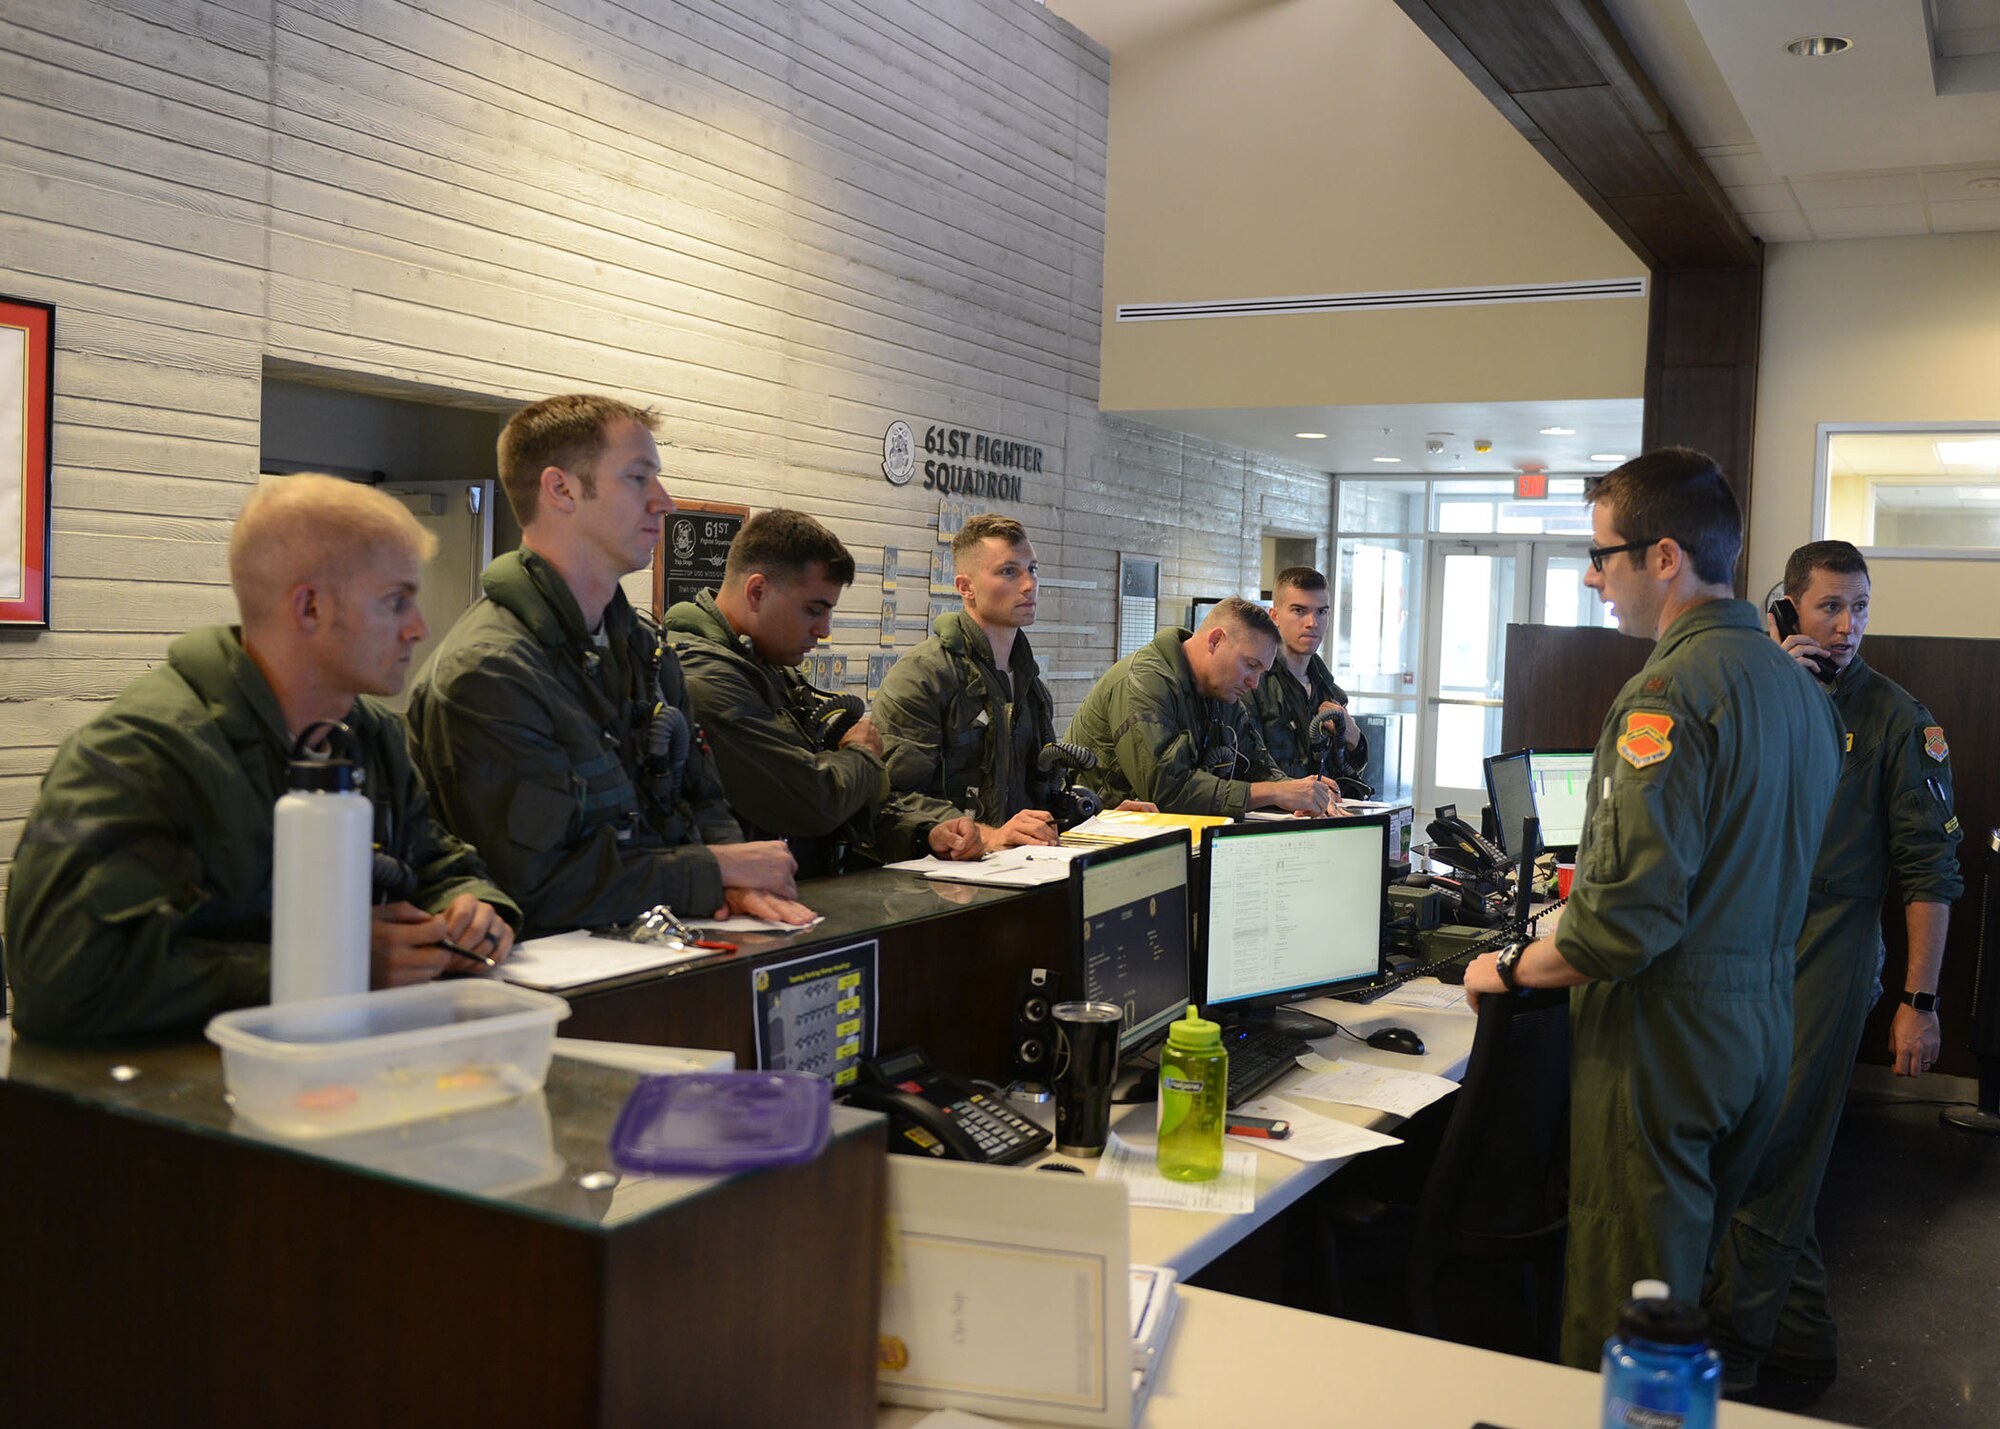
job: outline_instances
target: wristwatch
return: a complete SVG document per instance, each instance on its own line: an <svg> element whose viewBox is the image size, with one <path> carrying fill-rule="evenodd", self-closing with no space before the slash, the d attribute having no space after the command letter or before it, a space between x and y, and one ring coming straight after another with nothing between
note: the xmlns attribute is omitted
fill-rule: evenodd
<svg viewBox="0 0 2000 1429"><path fill-rule="evenodd" d="M1495 965L1495 971L1503 985L1509 992L1515 992L1520 990L1514 971L1523 951L1523 945L1517 942L1510 945L1499 953Z"/></svg>
<svg viewBox="0 0 2000 1429"><path fill-rule="evenodd" d="M1939 1004L1938 994L1905 990L1900 993L1900 1000L1920 1012L1935 1012Z"/></svg>

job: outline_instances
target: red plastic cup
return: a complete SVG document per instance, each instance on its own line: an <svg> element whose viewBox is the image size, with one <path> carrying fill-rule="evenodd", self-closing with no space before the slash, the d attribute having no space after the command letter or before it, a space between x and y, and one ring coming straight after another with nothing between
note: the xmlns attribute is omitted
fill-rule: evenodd
<svg viewBox="0 0 2000 1429"><path fill-rule="evenodd" d="M1571 863L1557 863L1557 886L1559 899L1569 897L1572 889L1575 873L1575 865Z"/></svg>

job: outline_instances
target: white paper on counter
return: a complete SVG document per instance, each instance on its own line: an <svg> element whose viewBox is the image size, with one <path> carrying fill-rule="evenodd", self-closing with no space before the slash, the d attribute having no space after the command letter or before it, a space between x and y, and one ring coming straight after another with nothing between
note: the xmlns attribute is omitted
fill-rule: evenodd
<svg viewBox="0 0 2000 1429"><path fill-rule="evenodd" d="M1403 984L1391 989L1375 1000L1374 1006L1395 1005L1447 1011L1463 1010L1472 1015L1463 987L1454 985L1421 981Z"/></svg>
<svg viewBox="0 0 2000 1429"><path fill-rule="evenodd" d="M1254 1153L1225 1149L1223 1170L1217 1178L1203 1182L1178 1182L1162 1176L1157 1169L1155 1147L1135 1148L1113 1133L1108 1140L1098 1179L1111 1178L1125 1182L1131 1205L1246 1215L1255 1207L1256 1158Z"/></svg>
<svg viewBox="0 0 2000 1429"><path fill-rule="evenodd" d="M713 955L711 950L675 948L656 944L641 944L615 938L599 938L586 931L578 930L528 940L515 946L496 974L510 982L537 989L555 991Z"/></svg>
<svg viewBox="0 0 2000 1429"><path fill-rule="evenodd" d="M703 932L730 933L767 932L789 934L803 932L824 922L824 915L817 915L804 924L791 924L745 915L736 915L722 919L705 919L691 918L683 920L688 926Z"/></svg>
<svg viewBox="0 0 2000 1429"><path fill-rule="evenodd" d="M1068 863L1085 850L1055 846L1016 846L989 854L978 860L950 860L929 856L885 865L890 869L912 872L934 880L1003 887L1030 887L1064 880L1068 875Z"/></svg>
<svg viewBox="0 0 2000 1429"><path fill-rule="evenodd" d="M1326 1101L1367 1107L1407 1117L1458 1088L1450 1079L1425 1073L1339 1060L1305 1081L1286 1087L1288 1098Z"/></svg>
<svg viewBox="0 0 2000 1429"><path fill-rule="evenodd" d="M1314 1162L1353 1156L1373 1149L1402 1144L1398 1138L1301 1108L1279 1097L1260 1097L1233 1110L1233 1114L1290 1121L1292 1134L1286 1139L1231 1137L1237 1144L1264 1149L1303 1161Z"/></svg>

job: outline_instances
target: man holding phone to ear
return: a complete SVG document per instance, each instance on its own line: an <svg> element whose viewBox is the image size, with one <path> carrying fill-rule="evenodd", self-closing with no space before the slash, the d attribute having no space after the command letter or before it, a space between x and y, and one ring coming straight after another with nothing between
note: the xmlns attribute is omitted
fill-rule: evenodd
<svg viewBox="0 0 2000 1429"><path fill-rule="evenodd" d="M1756 1175L1718 1250L1711 1311L1727 1387L1742 1393L1762 1377L1767 1397L1788 1391L1786 1404L1801 1403L1835 1376L1837 1341L1813 1214L1867 1015L1880 993L1882 901L1893 876L1903 903L1910 956L1889 1037L1896 1075L1917 1076L1935 1064L1940 1048L1936 995L1951 904L1962 892L1948 748L1943 730L1920 702L1857 657L1869 616L1870 578L1862 553L1845 541L1820 541L1800 547L1788 559L1781 598L1772 602L1769 632L1827 691L1846 732L1842 771L1814 867L1806 917L1796 944L1794 1054L1780 1117Z"/></svg>

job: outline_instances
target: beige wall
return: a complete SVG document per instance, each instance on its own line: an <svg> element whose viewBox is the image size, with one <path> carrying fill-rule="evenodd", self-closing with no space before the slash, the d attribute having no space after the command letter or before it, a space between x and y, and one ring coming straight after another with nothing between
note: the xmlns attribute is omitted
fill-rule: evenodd
<svg viewBox="0 0 2000 1429"><path fill-rule="evenodd" d="M2000 233L1777 244L1767 250L1755 447L1756 486L1748 586L1759 593L1780 577L1785 556L1814 535L1812 506L1816 429L1821 422L2000 421ZM1883 560L1872 563L1874 603L1871 627L1876 633L1994 636L2000 599L2000 561Z"/></svg>
<svg viewBox="0 0 2000 1429"><path fill-rule="evenodd" d="M1643 275L1643 265L1390 0L1288 0L1239 10L1117 53L1113 63L1106 256L1103 406L1113 410L1642 396L1647 305L1641 298L1483 308L1116 324L1115 304L1616 278Z"/></svg>

